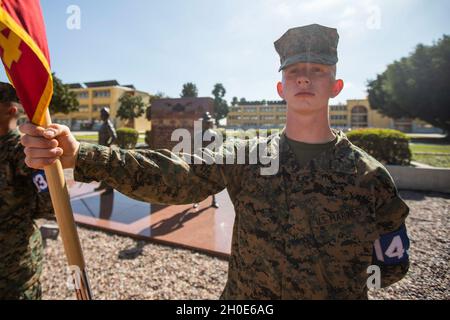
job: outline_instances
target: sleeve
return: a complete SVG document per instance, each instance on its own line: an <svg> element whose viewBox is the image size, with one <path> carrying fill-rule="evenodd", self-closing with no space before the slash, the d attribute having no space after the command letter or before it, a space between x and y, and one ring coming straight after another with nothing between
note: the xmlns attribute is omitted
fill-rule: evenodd
<svg viewBox="0 0 450 320"><path fill-rule="evenodd" d="M25 181L30 185L32 189L33 199L29 199L34 202L32 217L34 219L49 219L54 217L54 213L50 195L44 171L42 170L35 170L28 167L25 163L25 159L23 147L19 144L15 153L15 157L14 161L16 169L16 174L24 177Z"/></svg>
<svg viewBox="0 0 450 320"><path fill-rule="evenodd" d="M143 201L162 204L187 204L199 202L211 195L219 192L231 184L239 183L240 175L236 173L238 166L233 164L227 165L226 157L230 155L223 149L216 153L204 148L203 157L182 153L173 153L168 150L125 150L114 147L107 147L85 143L81 143L74 174L75 180L82 182L105 181L107 184L130 197Z"/></svg>
<svg viewBox="0 0 450 320"><path fill-rule="evenodd" d="M381 276L381 286L386 287L402 279L406 274L409 268L409 249L410 243L406 228L405 221L409 213L409 208L406 203L402 200L391 176L385 168L382 167L377 170L375 190L375 208L376 220L379 237L374 243L373 254L373 264L380 266Z"/></svg>

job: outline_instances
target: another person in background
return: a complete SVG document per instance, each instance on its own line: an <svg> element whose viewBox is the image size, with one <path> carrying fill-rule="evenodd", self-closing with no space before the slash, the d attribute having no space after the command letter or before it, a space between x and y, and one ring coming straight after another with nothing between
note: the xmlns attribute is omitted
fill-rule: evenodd
<svg viewBox="0 0 450 320"><path fill-rule="evenodd" d="M43 260L43 248L41 234L35 223L34 219L54 217L51 200L43 171L31 169L25 164L24 148L20 143L20 136L17 126L18 113L21 107L19 100L13 87L7 83L0 83L0 299L4 300L29 299L41 299L41 287L39 279L42 272Z"/></svg>
<svg viewBox="0 0 450 320"><path fill-rule="evenodd" d="M194 132L194 140L202 142L202 149L206 147L211 143L209 140L210 138L217 143L217 139L219 139L217 132L213 130L215 126L214 121L212 117L209 112L206 112L201 119L199 119L202 123L202 129L199 133ZM212 201L211 206L215 208L219 208L219 205L216 199L216 195L214 193L212 196ZM198 208L199 203L195 203L192 208ZM198 152L202 152L199 150L194 150L194 154ZM222 144L222 141L219 143Z"/></svg>
<svg viewBox="0 0 450 320"><path fill-rule="evenodd" d="M113 124L110 120L110 112L109 108L102 108L100 112L103 123L98 132L98 144L104 146L110 146L117 141L117 134ZM114 190L103 181L101 181L99 186L94 191L99 191L104 190L107 192L111 192Z"/></svg>

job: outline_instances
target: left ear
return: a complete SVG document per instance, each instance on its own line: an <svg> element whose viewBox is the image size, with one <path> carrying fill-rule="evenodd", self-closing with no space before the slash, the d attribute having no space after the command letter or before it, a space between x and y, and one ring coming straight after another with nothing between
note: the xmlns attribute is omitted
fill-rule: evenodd
<svg viewBox="0 0 450 320"><path fill-rule="evenodd" d="M278 95L281 97L279 98L285 99L284 94L283 86L282 82L278 82L277 85L277 89Z"/></svg>
<svg viewBox="0 0 450 320"><path fill-rule="evenodd" d="M334 84L332 89L331 98L334 98L339 95L339 93L343 90L344 86L344 81L340 79L337 79Z"/></svg>

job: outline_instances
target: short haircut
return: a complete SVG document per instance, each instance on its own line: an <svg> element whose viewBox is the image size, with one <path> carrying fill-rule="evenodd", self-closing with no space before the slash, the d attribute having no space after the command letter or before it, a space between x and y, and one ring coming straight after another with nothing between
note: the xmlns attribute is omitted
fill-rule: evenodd
<svg viewBox="0 0 450 320"><path fill-rule="evenodd" d="M19 99L17 96L16 91L13 86L8 83L0 82L0 103L4 104L19 103L20 103Z"/></svg>

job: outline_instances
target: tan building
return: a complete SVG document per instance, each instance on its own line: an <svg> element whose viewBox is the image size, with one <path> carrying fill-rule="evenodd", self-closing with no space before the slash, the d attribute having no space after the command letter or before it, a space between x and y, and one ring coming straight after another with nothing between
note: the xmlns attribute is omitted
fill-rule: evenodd
<svg viewBox="0 0 450 320"><path fill-rule="evenodd" d="M238 104L240 105L231 106L227 118L227 127L247 129L250 128L270 128L283 127L286 120L286 105L284 101L254 101Z"/></svg>
<svg viewBox="0 0 450 320"><path fill-rule="evenodd" d="M378 111L371 109L368 99L357 100L353 99L347 100L347 104L335 105L330 105L330 123L332 127L344 130L363 128L389 128L412 133L441 133L442 131L420 120L413 120L406 118L396 120L382 115ZM280 128L285 125L286 115L286 105L284 101L275 101L261 102L258 101L254 102L249 102L231 107L227 119L227 127L244 129L257 128Z"/></svg>
<svg viewBox="0 0 450 320"><path fill-rule="evenodd" d="M109 108L111 112L111 120L117 129L126 126L126 121L116 118L117 111L120 105L119 100L124 94L138 95L143 97L144 102L148 104L150 98L150 94L142 91L136 90L133 85L122 86L115 79L110 81L88 82L83 84L79 83L70 84L70 91L76 93L79 104L79 111L66 114L58 114L52 115L53 122L64 124L72 128L72 130L97 130L101 124L100 114L100 110L105 107ZM146 119L145 114L134 120L134 128L140 132L144 132L151 129L151 123Z"/></svg>

